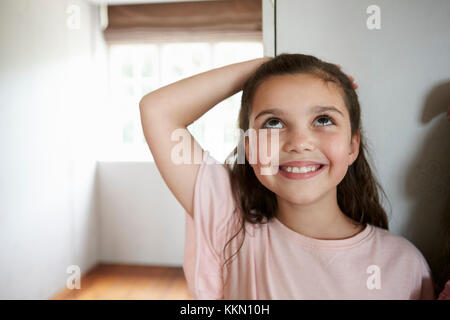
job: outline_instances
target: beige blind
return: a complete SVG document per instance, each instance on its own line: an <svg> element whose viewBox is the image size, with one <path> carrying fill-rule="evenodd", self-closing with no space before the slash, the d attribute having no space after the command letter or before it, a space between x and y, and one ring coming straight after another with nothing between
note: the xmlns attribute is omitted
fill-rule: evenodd
<svg viewBox="0 0 450 320"><path fill-rule="evenodd" d="M108 27L104 30L105 40L109 43L131 43L187 41L262 41L262 0L217 0L215 1L205 1L143 4L135 5L108 5Z"/></svg>

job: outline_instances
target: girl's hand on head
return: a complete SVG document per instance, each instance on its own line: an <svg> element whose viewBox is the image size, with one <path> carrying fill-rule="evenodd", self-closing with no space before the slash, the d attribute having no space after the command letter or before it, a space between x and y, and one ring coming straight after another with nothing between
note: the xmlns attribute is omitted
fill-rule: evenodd
<svg viewBox="0 0 450 320"><path fill-rule="evenodd" d="M359 87L358 84L357 84L353 81L355 80L354 77L351 76L346 74L348 78L349 78L352 83L353 86L355 90ZM342 69L342 66L340 65L335 65L340 69Z"/></svg>

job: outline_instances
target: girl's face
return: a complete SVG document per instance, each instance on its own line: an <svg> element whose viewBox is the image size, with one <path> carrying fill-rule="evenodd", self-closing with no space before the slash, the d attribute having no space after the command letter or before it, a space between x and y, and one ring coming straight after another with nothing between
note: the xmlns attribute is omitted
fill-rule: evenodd
<svg viewBox="0 0 450 320"><path fill-rule="evenodd" d="M334 189L344 177L350 165L357 159L359 148L359 135L351 136L350 118L342 96L337 86L331 82L326 83L317 76L309 74L272 76L261 84L255 93L252 108L249 119L249 128L255 129L257 138L255 149L259 151L262 142L259 136L260 129L267 129L267 149L263 148L272 159L278 156L278 162L277 166L290 161L311 161L324 164L323 168L314 176L304 179L290 179L281 174L281 169L275 170L273 175L261 174L261 167L267 168L271 165L262 165L259 155L255 164L251 164L257 177L262 184L278 196L292 203L302 205L310 204L321 198ZM278 130L279 142L276 149L279 155L271 154L271 134ZM247 136L245 141L247 161L249 161L249 141Z"/></svg>

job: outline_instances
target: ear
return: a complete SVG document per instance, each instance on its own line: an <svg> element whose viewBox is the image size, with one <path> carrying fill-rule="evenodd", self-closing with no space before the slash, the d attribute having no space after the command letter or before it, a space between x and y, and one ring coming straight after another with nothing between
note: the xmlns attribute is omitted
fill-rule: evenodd
<svg viewBox="0 0 450 320"><path fill-rule="evenodd" d="M351 141L350 146L349 159L348 166L352 165L353 163L357 158L359 154L360 140L360 132L358 131L357 133L353 135Z"/></svg>

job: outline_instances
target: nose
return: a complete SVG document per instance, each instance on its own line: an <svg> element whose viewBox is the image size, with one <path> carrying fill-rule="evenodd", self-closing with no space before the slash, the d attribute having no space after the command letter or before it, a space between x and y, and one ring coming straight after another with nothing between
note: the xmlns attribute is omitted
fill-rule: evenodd
<svg viewBox="0 0 450 320"><path fill-rule="evenodd" d="M312 151L314 148L314 144L312 140L312 135L307 132L296 129L288 133L283 145L283 151L288 152L295 152L300 153L306 151Z"/></svg>

